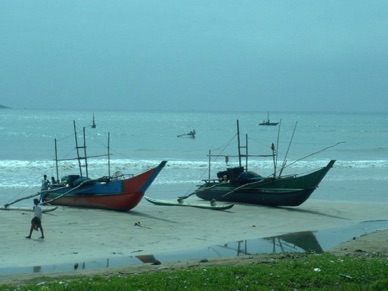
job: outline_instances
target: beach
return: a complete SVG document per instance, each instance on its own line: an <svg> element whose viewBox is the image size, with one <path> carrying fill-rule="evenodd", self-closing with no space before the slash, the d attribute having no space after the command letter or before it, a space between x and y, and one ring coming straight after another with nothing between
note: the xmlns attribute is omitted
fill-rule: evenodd
<svg viewBox="0 0 388 291"><path fill-rule="evenodd" d="M39 239L41 233L33 231L32 239L26 239L33 213L28 211L1 210L0 217L3 226L0 230L2 241L2 249L0 263L0 270L16 270L31 267L29 273L37 272L33 275L42 275L39 270L45 266L68 264L71 268L99 260L112 261L116 258L129 257L152 257L159 258L158 254L188 253L193 249L206 248L216 245L224 245L230 242L269 237L294 232L327 230L354 225L371 221L388 221L388 205L384 203L369 203L333 202L317 200L311 200L296 208L277 208L238 204L226 211L219 211L189 207L161 206L142 204L131 211L125 212L60 207L54 211L43 214L43 225L46 239ZM376 248L387 243L388 239L386 231L377 236ZM10 278L13 274L9 273L0 275L0 279ZM89 268L85 272L94 271Z"/></svg>

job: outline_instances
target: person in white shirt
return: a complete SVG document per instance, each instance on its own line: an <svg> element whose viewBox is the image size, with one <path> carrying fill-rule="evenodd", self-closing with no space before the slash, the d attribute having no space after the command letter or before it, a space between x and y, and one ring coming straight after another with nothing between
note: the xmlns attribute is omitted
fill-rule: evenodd
<svg viewBox="0 0 388 291"><path fill-rule="evenodd" d="M50 185L50 181L47 179L47 175L44 175L43 178L41 185L41 192L40 201L43 202L44 202L46 194L46 191L49 190Z"/></svg>
<svg viewBox="0 0 388 291"><path fill-rule="evenodd" d="M32 200L34 201L34 217L31 222L31 226L29 235L27 236L26 237L26 238L31 239L31 237L33 230L36 230L37 232L38 228L41 232L41 239L44 239L44 234L41 221L42 221L42 210L39 204L39 199L34 198L36 199Z"/></svg>

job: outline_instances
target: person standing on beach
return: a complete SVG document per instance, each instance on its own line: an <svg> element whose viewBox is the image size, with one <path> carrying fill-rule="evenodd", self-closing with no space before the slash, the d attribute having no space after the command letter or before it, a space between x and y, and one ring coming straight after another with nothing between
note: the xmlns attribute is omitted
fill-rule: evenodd
<svg viewBox="0 0 388 291"><path fill-rule="evenodd" d="M41 186L41 192L42 192L40 197L40 201L43 202L45 197L45 191L49 190L50 182L47 178L47 177L46 173L43 177L43 178Z"/></svg>
<svg viewBox="0 0 388 291"><path fill-rule="evenodd" d="M26 237L26 238L31 239L31 237L33 230L37 230L40 229L41 233L41 239L44 239L44 234L41 221L42 221L42 210L39 204L39 199L36 198L32 201L34 201L34 217L31 222L31 226L29 235L27 236Z"/></svg>

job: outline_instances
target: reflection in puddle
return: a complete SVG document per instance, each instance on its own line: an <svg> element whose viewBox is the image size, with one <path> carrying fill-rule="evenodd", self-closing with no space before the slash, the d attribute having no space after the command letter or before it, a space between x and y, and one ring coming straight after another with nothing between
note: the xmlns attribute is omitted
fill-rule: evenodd
<svg viewBox="0 0 388 291"><path fill-rule="evenodd" d="M313 232L300 232L296 233L292 233L279 236L275 237L267 238L265 239L272 241L273 245L273 253L277 253L276 248L277 246L281 252L291 252L289 251L297 252L302 250L306 252L324 253L324 252L317 239Z"/></svg>
<svg viewBox="0 0 388 291"><path fill-rule="evenodd" d="M339 228L316 232L308 231L284 234L279 236L269 237L261 239L243 240L233 242L229 242L223 245L212 246L204 249L189 249L189 251L175 251L156 254L102 259L72 264L64 264L40 266L28 267L0 268L0 275L31 273L60 272L69 271L101 269L131 265L152 264L158 265L161 262L170 262L179 261L198 260L206 258L225 257L230 257L244 255L295 252L309 252L322 253L341 243L349 240L354 237L373 232L379 229L388 229L388 221L374 221L372 222L366 222L344 228Z"/></svg>
<svg viewBox="0 0 388 291"><path fill-rule="evenodd" d="M322 253L324 252L317 239L314 232L308 231L303 232L299 232L286 234L284 235L265 238L258 243L253 249L248 250L248 245L250 241L245 240L237 242L236 255L248 255L260 253L268 253L263 249L267 250L267 248L260 248L261 242L269 242L272 246L272 253L297 252L309 252ZM225 248L229 247L229 244L225 244Z"/></svg>
<svg viewBox="0 0 388 291"><path fill-rule="evenodd" d="M59 272L77 270L84 270L103 269L112 267L116 267L129 265L152 264L159 264L157 260L154 255L140 255L136 256L102 259L79 263L71 264L64 264L41 266L32 266L32 273ZM31 273L30 268L26 267L27 268L0 268L0 275L15 274L27 273Z"/></svg>
<svg viewBox="0 0 388 291"><path fill-rule="evenodd" d="M219 257L226 256L234 256L258 254L271 253L300 252L309 252L322 253L324 252L313 231L306 231L304 232L299 232L286 234L277 236L254 240L243 240L222 245L215 246L211 248Z"/></svg>
<svg viewBox="0 0 388 291"><path fill-rule="evenodd" d="M156 259L155 259L154 255L138 255L140 256L135 256L143 263L155 263Z"/></svg>
<svg viewBox="0 0 388 291"><path fill-rule="evenodd" d="M291 233L262 239L250 240L243 240L210 247L204 250L203 249L190 251L190 253L184 252L179 252L159 254L157 260L155 255L140 255L128 257L124 257L102 260L104 259L87 262L83 262L81 265L77 263L72 266L70 264L56 265L51 268L48 266L37 266L33 267L33 273L56 271L85 270L86 269L97 269L129 265L150 264L155 264L159 261L167 262L170 261L178 261L194 259L217 257L227 257L267 253L292 252L309 252L322 253L324 252L312 230L303 232Z"/></svg>
<svg viewBox="0 0 388 291"><path fill-rule="evenodd" d="M33 273L37 273L41 272L41 266L34 266L33 269Z"/></svg>

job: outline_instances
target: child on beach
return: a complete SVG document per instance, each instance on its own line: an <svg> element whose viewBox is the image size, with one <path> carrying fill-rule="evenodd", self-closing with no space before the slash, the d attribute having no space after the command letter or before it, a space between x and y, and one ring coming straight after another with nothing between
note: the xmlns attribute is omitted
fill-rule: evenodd
<svg viewBox="0 0 388 291"><path fill-rule="evenodd" d="M44 235L42 226L41 222L42 218L42 210L39 204L39 199L34 198L36 199L32 200L34 201L34 217L31 222L31 226L29 235L27 236L26 237L26 238L31 239L31 235L33 231L34 230L38 231L36 230L40 229L41 233L41 239L44 239Z"/></svg>

